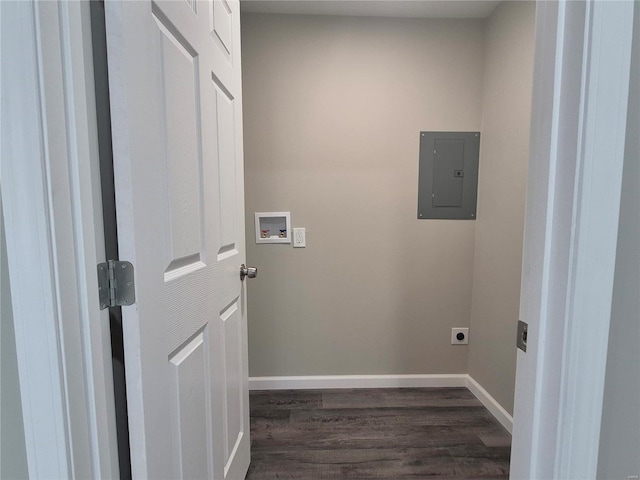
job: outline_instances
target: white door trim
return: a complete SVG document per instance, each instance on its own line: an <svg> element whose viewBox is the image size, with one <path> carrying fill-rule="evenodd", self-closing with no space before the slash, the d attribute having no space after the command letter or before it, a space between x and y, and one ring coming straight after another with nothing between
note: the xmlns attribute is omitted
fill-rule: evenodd
<svg viewBox="0 0 640 480"><path fill-rule="evenodd" d="M634 6L631 2L595 2L588 4L590 27L587 49L589 62L584 75L585 89L582 100L583 111L579 133L579 164L574 213L570 279L563 353L561 391L558 430L558 450L555 466L555 478L596 478L615 267L627 117Z"/></svg>
<svg viewBox="0 0 640 480"><path fill-rule="evenodd" d="M595 478L596 474L615 260L626 120L634 2L538 2L536 25L536 51L529 181L520 315L529 325L527 353L518 352L514 430L510 478Z"/></svg>
<svg viewBox="0 0 640 480"><path fill-rule="evenodd" d="M1 79L2 101L0 172L2 203L6 225L7 248L28 466L30 478L119 478L118 468L108 314L98 308L96 263L104 259L89 9L89 2L0 2L2 64Z"/></svg>

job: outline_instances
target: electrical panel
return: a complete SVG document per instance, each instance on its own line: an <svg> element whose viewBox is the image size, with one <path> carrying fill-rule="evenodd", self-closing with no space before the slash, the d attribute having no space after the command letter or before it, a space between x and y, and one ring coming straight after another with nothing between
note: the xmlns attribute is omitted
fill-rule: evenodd
<svg viewBox="0 0 640 480"><path fill-rule="evenodd" d="M480 132L420 132L418 207L418 219L476 219L476 212Z"/></svg>

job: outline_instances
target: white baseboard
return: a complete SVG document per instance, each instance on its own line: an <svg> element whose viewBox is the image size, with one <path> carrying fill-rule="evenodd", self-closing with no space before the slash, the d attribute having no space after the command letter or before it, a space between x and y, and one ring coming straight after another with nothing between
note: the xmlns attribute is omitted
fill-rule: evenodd
<svg viewBox="0 0 640 480"><path fill-rule="evenodd" d="M513 418L477 381L467 374L468 382L467 387L480 401L498 421L511 435L513 428Z"/></svg>
<svg viewBox="0 0 640 480"><path fill-rule="evenodd" d="M460 387L467 386L468 374L419 374L414 375L342 375L320 376L286 376L264 377L249 377L249 390L256 390L317 389L366 388L427 387Z"/></svg>
<svg viewBox="0 0 640 480"><path fill-rule="evenodd" d="M372 388L425 387L467 387L505 428L511 433L513 426L513 418L480 384L467 374L415 374L411 375L340 375L318 376L287 376L249 377L249 390L287 390L310 389Z"/></svg>

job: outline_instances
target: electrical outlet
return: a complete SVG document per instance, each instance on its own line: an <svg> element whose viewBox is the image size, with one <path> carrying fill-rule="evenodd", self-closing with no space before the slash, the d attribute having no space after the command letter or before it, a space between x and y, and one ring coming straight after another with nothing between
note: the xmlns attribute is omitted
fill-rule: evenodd
<svg viewBox="0 0 640 480"><path fill-rule="evenodd" d="M469 343L469 328L452 328L451 337L451 345L464 345Z"/></svg>
<svg viewBox="0 0 640 480"><path fill-rule="evenodd" d="M306 247L306 229L304 228L293 228L293 237L294 241L293 246L295 248L302 248Z"/></svg>

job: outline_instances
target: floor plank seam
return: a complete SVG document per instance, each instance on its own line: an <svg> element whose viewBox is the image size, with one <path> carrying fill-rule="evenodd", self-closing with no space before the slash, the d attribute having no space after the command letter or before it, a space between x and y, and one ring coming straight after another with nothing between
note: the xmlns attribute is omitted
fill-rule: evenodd
<svg viewBox="0 0 640 480"><path fill-rule="evenodd" d="M511 436L467 388L449 388L405 388L391 389L255 391L251 392L251 445L253 458L247 479L292 478L314 480L322 478L346 479L357 478L395 479L406 478L508 478Z"/></svg>

